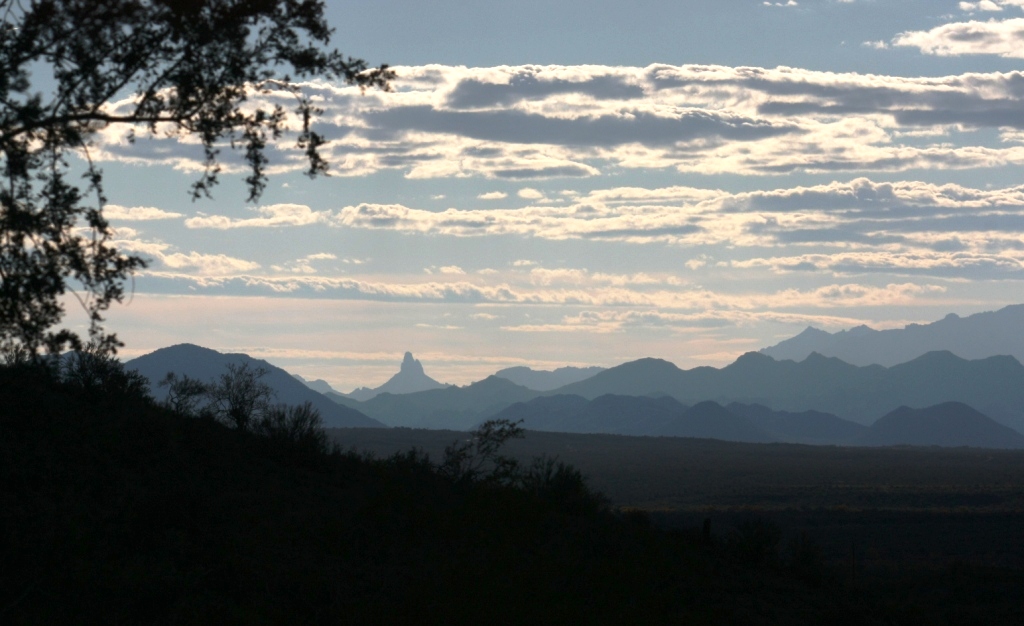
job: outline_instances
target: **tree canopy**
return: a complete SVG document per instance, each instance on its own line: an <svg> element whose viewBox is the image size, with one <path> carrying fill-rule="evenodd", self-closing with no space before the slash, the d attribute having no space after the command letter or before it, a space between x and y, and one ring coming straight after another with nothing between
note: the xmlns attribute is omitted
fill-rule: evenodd
<svg viewBox="0 0 1024 626"><path fill-rule="evenodd" d="M221 150L239 150L248 166L248 201L258 200L267 182L265 147L289 131L289 114L294 114L297 146L304 151L310 177L326 173L327 164L318 150L325 141L312 126L318 111L295 81L318 76L363 87L387 88L394 73L385 65L373 68L330 47L331 30L325 21L323 0L0 0L0 229L0 350L9 358L85 347L100 353L114 353L120 342L102 326L104 312L115 302L123 302L126 281L146 263L141 257L121 252L111 244L112 230L103 215L104 197L102 172L89 155L97 132L112 125L127 125L131 142L135 131L198 139L204 152L204 169L190 188L193 199L208 196L220 173ZM69 290L80 302L90 320L87 340L60 325L65 313L63 298ZM270 90L290 92L296 100L292 111L253 97Z"/></svg>

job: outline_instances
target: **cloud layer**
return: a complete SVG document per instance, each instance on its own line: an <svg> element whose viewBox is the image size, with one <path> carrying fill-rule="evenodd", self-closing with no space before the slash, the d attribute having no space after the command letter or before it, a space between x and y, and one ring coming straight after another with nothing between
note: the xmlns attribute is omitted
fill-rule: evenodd
<svg viewBox="0 0 1024 626"><path fill-rule="evenodd" d="M318 127L328 141L324 150L337 174L354 176L395 169L410 178L483 177L498 180L520 180L596 176L623 169L675 170L683 173L764 175L797 172L893 172L920 169L964 169L1024 164L1024 148L1011 140L993 144L989 137L971 131L985 128L1024 129L1024 74L1016 72L917 78L776 68L654 65L642 68L595 66L509 66L482 68L439 66L399 67L394 92L361 94L358 89L311 82L304 88L324 110ZM1000 21L950 24L929 31L902 33L891 45L916 47L929 54L1024 54L1016 43L1024 29L1024 18ZM181 139L160 137L129 144L124 128L101 131L97 159L169 165L186 172L201 167L198 145ZM271 147L269 173L302 170L302 153L286 140ZM241 169L238 157L225 149L227 171ZM284 95L271 94L258 97L287 105Z"/></svg>

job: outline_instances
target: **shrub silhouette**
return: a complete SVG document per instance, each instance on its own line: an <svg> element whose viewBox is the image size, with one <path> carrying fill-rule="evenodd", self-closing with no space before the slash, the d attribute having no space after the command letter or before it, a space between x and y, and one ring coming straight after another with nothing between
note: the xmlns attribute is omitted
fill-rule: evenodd
<svg viewBox="0 0 1024 626"><path fill-rule="evenodd" d="M74 351L60 357L60 380L78 389L91 399L131 398L137 400L152 401L149 391L149 380L134 370L127 370L119 360L108 353L100 352Z"/></svg>
<svg viewBox="0 0 1024 626"><path fill-rule="evenodd" d="M163 403L166 408L186 417L198 417L204 414L212 418L212 413L206 409L208 391L210 386L197 379L192 378L187 375L178 376L175 372L168 372L164 378L159 382L159 386L168 388L168 394Z"/></svg>
<svg viewBox="0 0 1024 626"><path fill-rule="evenodd" d="M289 407L280 405L267 410L256 423L255 432L273 442L289 444L310 454L324 454L329 451L328 438L323 429L323 423L320 413L308 400L303 405Z"/></svg>
<svg viewBox="0 0 1024 626"><path fill-rule="evenodd" d="M250 368L248 362L241 365L231 364L226 365L227 372L221 374L217 380L208 386L207 394L213 414L219 419L241 431L248 431L271 410L275 392L269 385L260 379L268 373L263 367Z"/></svg>
<svg viewBox="0 0 1024 626"><path fill-rule="evenodd" d="M509 440L523 437L524 429L517 422L501 419L487 421L470 433L470 438L461 441L457 441L446 447L443 460L437 469L439 473L458 483L469 483L481 481L498 484L512 484L518 477L519 464L516 459L498 454L499 449Z"/></svg>

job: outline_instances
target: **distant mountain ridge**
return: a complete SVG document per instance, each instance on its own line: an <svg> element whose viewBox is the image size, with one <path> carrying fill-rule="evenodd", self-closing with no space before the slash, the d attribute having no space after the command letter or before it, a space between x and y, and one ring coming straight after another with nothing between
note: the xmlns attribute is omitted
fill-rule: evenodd
<svg viewBox="0 0 1024 626"><path fill-rule="evenodd" d="M308 380L297 374L292 374L293 377L311 389L321 394L332 393L337 393L337 391L328 383L322 379Z"/></svg>
<svg viewBox="0 0 1024 626"><path fill-rule="evenodd" d="M319 411L326 427L383 427L382 423L369 417L356 409L340 405L323 395L309 388L286 371L263 360L255 359L244 354L228 354L191 344L179 344L157 350L126 362L124 368L137 371L149 380L152 395L159 401L167 397L167 389L157 385L169 372L189 376L204 382L212 381L225 372L228 364L249 364L252 368L261 367L268 372L263 379L276 393L275 402L291 405L299 405L308 401Z"/></svg>
<svg viewBox="0 0 1024 626"><path fill-rule="evenodd" d="M891 366L910 361L928 352L945 350L965 359L978 359L999 355L1009 355L1024 363L1024 304L1008 306L993 312L985 312L963 317L951 313L941 320L928 324L911 324L901 329L875 330L864 325L833 333L810 327L794 337L759 351L777 360L802 361L814 352L860 366L875 364Z"/></svg>
<svg viewBox="0 0 1024 626"><path fill-rule="evenodd" d="M542 370L536 370L523 366L501 369L494 375L509 380L518 385L537 391L551 391L566 385L586 379L602 371L606 368L592 366L583 368L570 366L558 368L552 371Z"/></svg>
<svg viewBox="0 0 1024 626"><path fill-rule="evenodd" d="M403 394L381 393L364 402L336 394L328 394L329 399L354 408L389 426L400 427L467 430L472 428L484 418L514 403L535 398L539 393L492 375L483 380L462 387L448 386L443 388Z"/></svg>
<svg viewBox="0 0 1024 626"><path fill-rule="evenodd" d="M774 426L758 426L773 431L781 440L814 443L821 437L796 426L808 411L823 413L865 426L901 406L926 407L952 401L966 403L1002 424L1024 433L1024 367L1013 357L1003 356L969 361L947 352L934 352L890 368L875 365L860 367L814 353L802 361L777 361L762 353L750 352L724 368L702 367L684 370L665 360L646 358L613 367L584 380L545 393L531 390L494 375L471 385L398 395L384 393L364 403L331 393L327 396L391 426L466 430L517 402L528 402L540 396L578 396L588 401L604 396L670 396L683 405L692 406L709 400L721 404L762 405L777 413L793 413ZM826 430L826 441L838 435ZM741 414L752 419L752 409ZM797 428L787 436L785 428Z"/></svg>
<svg viewBox="0 0 1024 626"><path fill-rule="evenodd" d="M689 407L668 396L654 397L626 396L607 394L589 401L579 396L561 395L539 397L527 402L515 404L494 415L489 419L506 419L516 422L522 420L522 426L529 430L578 433L597 433L636 436L674 436L704 438L756 443L772 442L776 440L745 417L729 410L714 402L705 402Z"/></svg>
<svg viewBox="0 0 1024 626"><path fill-rule="evenodd" d="M382 393L395 394L406 394L443 388L447 386L426 375L422 364L414 358L411 352L406 352L398 372L382 385L373 389L364 387L356 389L349 394L340 394L358 401L367 401Z"/></svg>
<svg viewBox="0 0 1024 626"><path fill-rule="evenodd" d="M1000 356L970 361L947 352L931 352L911 361L887 368L877 365L860 367L814 353L802 361L777 361L762 353L750 352L723 368L699 367L684 371L669 362L658 359L643 359L613 367L589 379L560 388L556 393L578 395L590 399L606 394L631 395L670 395L686 405L711 399L720 403L762 404L777 411L820 411L866 425L902 405L924 407L950 401L965 402L998 421L1019 431L1024 430L1024 367L1014 357Z"/></svg>
<svg viewBox="0 0 1024 626"><path fill-rule="evenodd" d="M918 409L898 407L868 427L817 411L792 412L772 410L762 405L729 404L725 407L711 400L689 407L668 396L657 397L618 396L609 394L590 400L574 395L542 396L529 401L514 404L490 417L518 422L528 430L575 433L610 434L630 436L674 436L757 443L772 442L820 445L885 446L897 445L999 448L1024 448L1024 435L998 423L964 403L949 402Z"/></svg>
<svg viewBox="0 0 1024 626"><path fill-rule="evenodd" d="M1024 435L996 422L983 414L962 403L949 402L921 409L912 409L906 406L900 407L876 421L866 433L856 442L863 445L965 446L987 448L1024 448Z"/></svg>

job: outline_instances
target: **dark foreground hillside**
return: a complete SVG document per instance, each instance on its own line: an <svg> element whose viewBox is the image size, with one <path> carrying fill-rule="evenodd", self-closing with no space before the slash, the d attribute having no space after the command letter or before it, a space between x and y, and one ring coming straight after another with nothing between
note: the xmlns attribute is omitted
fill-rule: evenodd
<svg viewBox="0 0 1024 626"><path fill-rule="evenodd" d="M1001 597L979 596L967 576L952 592L890 600L865 598L822 564L812 543L780 546L773 526L754 519L728 536L705 536L698 530L663 531L653 528L644 514L618 514L604 508L570 468L492 474L447 474L414 453L377 460L236 432L208 419L183 418L141 399L78 389L21 371L0 370L0 624L125 623L129 624L542 623L817 624L950 623L950 615L975 623L1010 623L1016 607Z"/></svg>

